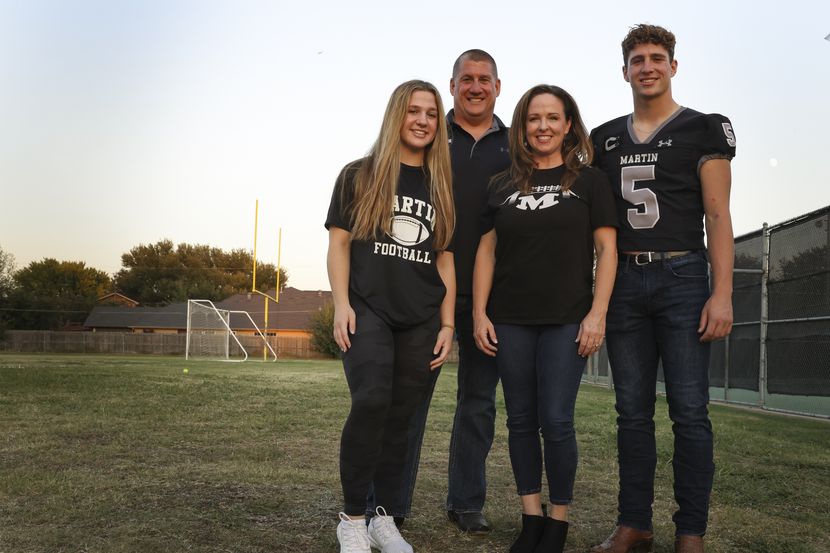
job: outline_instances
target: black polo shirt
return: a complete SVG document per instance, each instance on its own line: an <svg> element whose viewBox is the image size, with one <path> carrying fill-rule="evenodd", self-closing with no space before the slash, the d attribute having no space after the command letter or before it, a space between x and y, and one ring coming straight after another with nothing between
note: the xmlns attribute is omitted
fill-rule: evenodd
<svg viewBox="0 0 830 553"><path fill-rule="evenodd" d="M494 115L493 127L489 130L476 142L471 135L454 121L454 111L450 110L446 117L448 126L453 175L453 185L456 213L456 224L454 238L454 257L458 295L471 295L474 261L482 230L481 219L487 208L488 186L491 177L509 168L510 162L508 140L508 129L498 117Z"/></svg>

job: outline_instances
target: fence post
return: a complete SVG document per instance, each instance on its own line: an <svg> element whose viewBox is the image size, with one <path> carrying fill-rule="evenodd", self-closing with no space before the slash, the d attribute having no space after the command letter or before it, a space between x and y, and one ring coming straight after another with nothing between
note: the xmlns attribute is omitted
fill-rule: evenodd
<svg viewBox="0 0 830 553"><path fill-rule="evenodd" d="M608 370L607 377L607 387L610 389L614 389L612 374L612 367L610 363L610 361L607 366Z"/></svg>
<svg viewBox="0 0 830 553"><path fill-rule="evenodd" d="M770 240L770 234L768 225L765 221L762 228L762 269L761 294L761 304L759 338L759 402L762 407L766 406L767 370L767 342L768 320L769 301L768 292L769 270Z"/></svg>
<svg viewBox="0 0 830 553"><path fill-rule="evenodd" d="M730 355L730 335L725 336L724 350L724 401L728 401L729 397L729 377Z"/></svg>
<svg viewBox="0 0 830 553"><path fill-rule="evenodd" d="M592 356L590 361L589 372L590 380L595 384L597 383L598 379L599 355L598 351L595 356Z"/></svg>
<svg viewBox="0 0 830 553"><path fill-rule="evenodd" d="M595 356L592 360L591 369L591 374L593 383L596 384L598 381L599 369L601 356L599 350Z"/></svg>
<svg viewBox="0 0 830 553"><path fill-rule="evenodd" d="M592 381L592 377L593 369L592 371L593 360L594 354L590 354L587 359L583 376L587 377L588 381Z"/></svg>

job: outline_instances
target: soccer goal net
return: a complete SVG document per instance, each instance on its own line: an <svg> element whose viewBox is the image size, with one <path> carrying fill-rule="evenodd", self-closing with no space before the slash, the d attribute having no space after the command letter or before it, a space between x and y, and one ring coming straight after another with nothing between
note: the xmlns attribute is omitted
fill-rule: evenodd
<svg viewBox="0 0 830 553"><path fill-rule="evenodd" d="M237 314L247 319L254 331L253 339L255 343L261 343L272 359L276 361L277 355L257 325L246 311L232 311L218 308L209 300L188 300L186 344L186 359L208 359L241 362L248 359L248 352L232 329L231 324L231 314Z"/></svg>

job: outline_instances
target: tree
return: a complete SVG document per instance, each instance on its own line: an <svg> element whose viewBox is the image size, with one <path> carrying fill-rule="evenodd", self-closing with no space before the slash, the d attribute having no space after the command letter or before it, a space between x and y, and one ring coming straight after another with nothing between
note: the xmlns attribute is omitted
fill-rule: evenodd
<svg viewBox="0 0 830 553"><path fill-rule="evenodd" d="M310 319L311 343L312 347L317 351L326 355L337 358L341 355L340 349L334 339L333 334L334 308L333 303L328 302L316 313L313 314Z"/></svg>
<svg viewBox="0 0 830 553"><path fill-rule="evenodd" d="M0 302L8 298L13 289L14 285L13 275L15 268L15 260L13 255L4 251L0 247Z"/></svg>
<svg viewBox="0 0 830 553"><path fill-rule="evenodd" d="M13 275L15 268L15 261L13 255L4 251L0 247L0 339L3 339L6 329L9 325L9 319L10 311L6 311L10 308L9 300L14 289L14 284Z"/></svg>
<svg viewBox="0 0 830 553"><path fill-rule="evenodd" d="M9 302L12 308L8 317L13 327L20 329L57 329L71 322L82 322L94 305L97 298L104 294L110 288L111 282L109 275L102 271L86 266L84 262L58 261L52 258L46 258L41 261L32 262L26 267L14 273L14 289L11 294Z"/></svg>
<svg viewBox="0 0 830 553"><path fill-rule="evenodd" d="M770 301L770 318L818 317L827 315L830 307L830 243L799 251L790 257L784 257L779 261L778 268L772 267L770 273L769 287Z"/></svg>
<svg viewBox="0 0 830 553"><path fill-rule="evenodd" d="M249 291L251 286L253 256L245 250L235 249L228 252L205 245L197 245L182 243L175 246L171 240L161 240L153 244L141 244L122 255L122 268L115 276L115 285L118 290L145 305L157 305L196 299L221 300L235 294ZM277 270L273 264L257 262L257 289L264 292L275 287ZM280 290L284 288L288 279L287 270L280 268Z"/></svg>
<svg viewBox="0 0 830 553"><path fill-rule="evenodd" d="M830 243L808 249L799 251L790 257L783 257L779 262L779 271L770 275L771 280L788 280L804 278L830 273Z"/></svg>

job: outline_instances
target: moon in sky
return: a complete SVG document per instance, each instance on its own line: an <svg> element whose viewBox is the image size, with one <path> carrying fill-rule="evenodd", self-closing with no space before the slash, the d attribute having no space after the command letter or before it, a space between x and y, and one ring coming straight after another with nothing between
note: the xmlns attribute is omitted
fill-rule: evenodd
<svg viewBox="0 0 830 553"><path fill-rule="evenodd" d="M769 165L774 168L777 167L778 163L778 162L777 158L770 158L769 161Z"/></svg>

